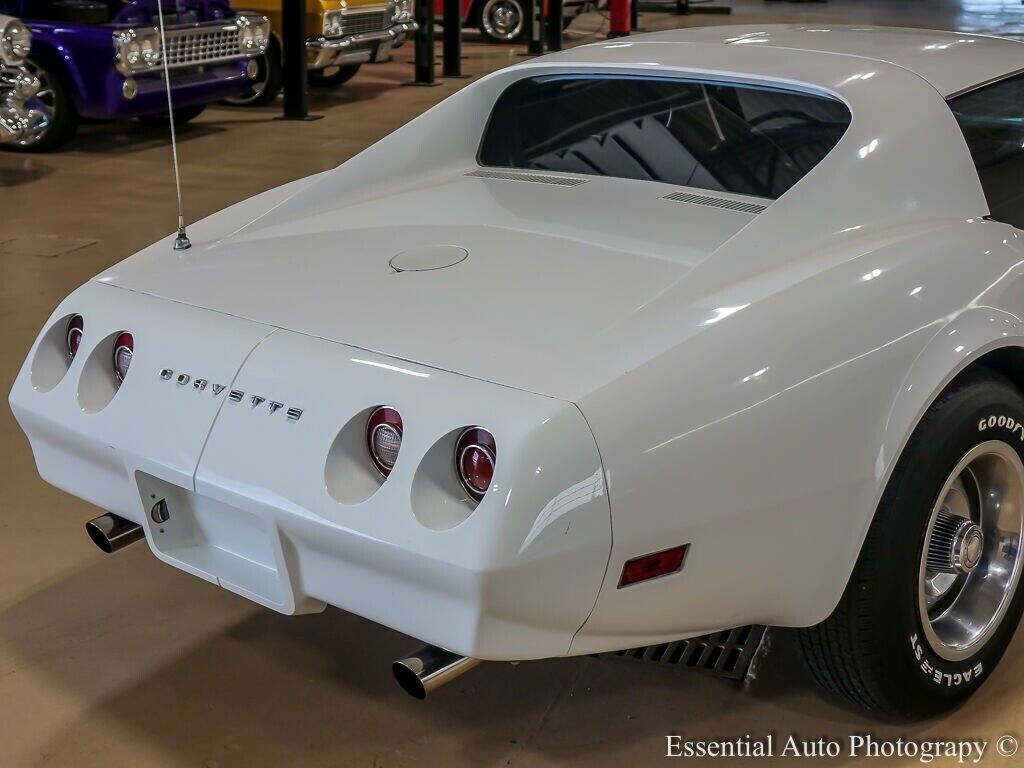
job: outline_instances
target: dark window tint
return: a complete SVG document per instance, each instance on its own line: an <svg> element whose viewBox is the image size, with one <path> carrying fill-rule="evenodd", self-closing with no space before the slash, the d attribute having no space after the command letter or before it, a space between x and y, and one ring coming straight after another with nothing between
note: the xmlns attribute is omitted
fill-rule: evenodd
<svg viewBox="0 0 1024 768"><path fill-rule="evenodd" d="M556 75L522 79L505 90L496 102L478 156L482 165L556 171L656 181L776 199L809 172L838 142L851 120L847 107L836 99L772 88L653 77Z"/></svg>
<svg viewBox="0 0 1024 768"><path fill-rule="evenodd" d="M971 92L950 101L950 106L962 130L976 167L993 218L1024 229L1024 76L1018 76Z"/></svg>

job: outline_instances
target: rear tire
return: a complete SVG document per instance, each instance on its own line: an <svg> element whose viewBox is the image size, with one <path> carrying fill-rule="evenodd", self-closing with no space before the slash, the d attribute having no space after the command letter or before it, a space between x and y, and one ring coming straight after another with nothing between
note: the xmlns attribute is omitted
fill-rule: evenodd
<svg viewBox="0 0 1024 768"><path fill-rule="evenodd" d="M980 371L957 380L928 410L903 452L885 490L847 588L835 612L820 625L798 631L800 649L810 675L826 689L861 708L892 719L907 720L934 716L954 708L970 697L992 673L1013 636L1024 608L1024 590L1020 590L1021 507L1024 497L1024 397L1008 380L992 372ZM984 543L969 551L980 552L973 568L962 572L947 563L954 559L959 567L967 567L957 555L968 551L959 531L945 540L939 521L954 513L966 526L973 518L984 531ZM998 599L992 599L991 584L1006 573Z"/></svg>

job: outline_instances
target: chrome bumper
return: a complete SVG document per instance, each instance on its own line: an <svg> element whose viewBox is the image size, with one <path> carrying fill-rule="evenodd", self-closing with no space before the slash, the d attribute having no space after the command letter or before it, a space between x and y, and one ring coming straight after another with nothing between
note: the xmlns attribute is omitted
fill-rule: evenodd
<svg viewBox="0 0 1024 768"><path fill-rule="evenodd" d="M418 30L417 22L410 20L395 24L388 29L377 32L362 33L339 38L329 38L321 37L308 40L306 46L309 57L307 67L314 70L346 64L386 61L392 49L402 44L408 35Z"/></svg>

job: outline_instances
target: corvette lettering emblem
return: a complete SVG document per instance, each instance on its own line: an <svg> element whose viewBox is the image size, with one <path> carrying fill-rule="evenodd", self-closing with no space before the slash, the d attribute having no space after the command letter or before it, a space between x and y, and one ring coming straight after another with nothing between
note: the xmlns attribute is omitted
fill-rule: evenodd
<svg viewBox="0 0 1024 768"><path fill-rule="evenodd" d="M159 376L161 380L168 381L174 380L178 386L183 388L191 386L192 391L205 392L208 388L214 398L225 392L226 386L221 384L213 383L206 379L192 376L186 373L176 373L171 369L165 368L160 371ZM271 415L285 408L285 417L290 422L297 422L303 414L303 410L295 407L286 407L284 403L268 399L261 395L250 395L247 401L250 407L254 410L265 404ZM246 394L243 390L232 389L228 395L228 400L233 403L240 403L246 400Z"/></svg>

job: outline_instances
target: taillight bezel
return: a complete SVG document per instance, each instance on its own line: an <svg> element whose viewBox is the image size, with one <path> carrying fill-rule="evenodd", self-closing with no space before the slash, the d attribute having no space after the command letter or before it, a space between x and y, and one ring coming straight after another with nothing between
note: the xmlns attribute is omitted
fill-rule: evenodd
<svg viewBox="0 0 1024 768"><path fill-rule="evenodd" d="M128 373L134 353L134 338L132 333L123 329L116 336L113 345L113 349L111 361L114 374L117 381L118 385L122 384ZM120 370L118 363L119 354L122 349L126 349L129 355L127 364L123 373Z"/></svg>
<svg viewBox="0 0 1024 768"><path fill-rule="evenodd" d="M68 319L65 329L65 347L69 362L73 362L80 348L81 342L84 336L84 317L80 314L74 314ZM73 341L74 337L78 341Z"/></svg>
<svg viewBox="0 0 1024 768"><path fill-rule="evenodd" d="M404 425L400 412L392 406L381 405L374 409L367 419L365 434L366 447L372 464L380 476L386 480L394 470L400 455L404 431ZM382 459L378 452L375 442L375 434L380 430L388 430L397 437L398 448L395 453L395 459L390 465Z"/></svg>
<svg viewBox="0 0 1024 768"><path fill-rule="evenodd" d="M480 426L473 426L463 429L456 441L454 455L455 468L456 474L464 491L478 504L483 500L493 485L495 475L497 467L497 451L496 440L490 431ZM464 463L467 453L472 450L479 450L489 461L491 469L489 481L486 488L482 489L472 483L467 476Z"/></svg>

